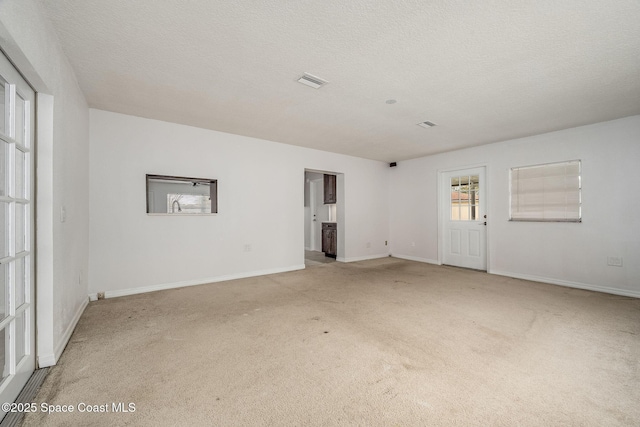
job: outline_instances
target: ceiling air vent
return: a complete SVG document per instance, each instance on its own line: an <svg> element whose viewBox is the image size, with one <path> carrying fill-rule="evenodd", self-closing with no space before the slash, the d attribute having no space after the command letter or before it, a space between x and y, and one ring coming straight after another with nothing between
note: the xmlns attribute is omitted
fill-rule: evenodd
<svg viewBox="0 0 640 427"><path fill-rule="evenodd" d="M328 82L322 79L304 72L304 75L297 80L299 82L303 84L311 87L315 89L317 89L323 86L328 83Z"/></svg>
<svg viewBox="0 0 640 427"><path fill-rule="evenodd" d="M436 124L432 122L428 121L423 121L425 122L418 123L418 126L425 127L423 128L428 128L436 126Z"/></svg>

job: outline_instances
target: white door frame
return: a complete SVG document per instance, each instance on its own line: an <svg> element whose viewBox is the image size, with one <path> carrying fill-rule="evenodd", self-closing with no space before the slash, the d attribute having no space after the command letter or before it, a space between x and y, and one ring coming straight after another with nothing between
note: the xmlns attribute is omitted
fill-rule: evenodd
<svg viewBox="0 0 640 427"><path fill-rule="evenodd" d="M488 182L489 168L487 164L474 164L463 166L437 170L437 198L438 220L438 265L444 264L445 232L445 221L448 215L450 215L449 208L449 204L450 192L444 192L444 176L449 173L471 169L484 168L485 183L482 189L484 196L485 215L487 215L486 236L486 247L485 251L486 257L486 271L490 273L490 227L492 215L490 211L491 204L490 201L490 187Z"/></svg>
<svg viewBox="0 0 640 427"><path fill-rule="evenodd" d="M36 363L39 368L55 365L68 339L64 335L54 344L56 324L61 323L56 319L54 303L54 237L54 227L57 216L54 207L53 171L54 119L54 97L51 93L53 89L48 85L22 49L21 45L13 38L12 33L0 19L0 47L36 93L36 115L35 153L37 168L34 172L38 183L37 190L32 201L36 209L36 227L33 231L38 244L35 250L34 262L36 266L35 278L37 290L35 305L37 327L36 332Z"/></svg>
<svg viewBox="0 0 640 427"><path fill-rule="evenodd" d="M7 207L4 225L0 224L8 233L8 253L0 254L5 271L5 307L7 311L1 322L5 346L3 374L4 378L0 384L0 394L2 402L13 402L35 369L36 363L35 313L36 309L35 294L35 224L34 193L35 111L36 93L4 54L0 53L1 72L8 84L5 88L5 114L6 128L1 143L3 148L8 148L5 153L6 193L0 196L0 202ZM7 412L3 409L0 413L0 419ZM18 224L22 231L18 232ZM5 228L9 223L9 230Z"/></svg>
<svg viewBox="0 0 640 427"><path fill-rule="evenodd" d="M323 170L319 169L305 168L304 172L336 175L336 189L337 193L336 214L336 221L338 229L337 248L337 256L336 260L340 262L346 262L346 243L345 204L346 199L345 194L345 176L343 172L331 171ZM321 232L316 236L315 243L321 249ZM316 223L319 230L321 230L321 220L317 220ZM310 215L311 224L314 224L313 219L313 211ZM323 186L323 182L321 179L318 185ZM313 181L310 181L310 188L313 184ZM310 242L313 241L310 236Z"/></svg>

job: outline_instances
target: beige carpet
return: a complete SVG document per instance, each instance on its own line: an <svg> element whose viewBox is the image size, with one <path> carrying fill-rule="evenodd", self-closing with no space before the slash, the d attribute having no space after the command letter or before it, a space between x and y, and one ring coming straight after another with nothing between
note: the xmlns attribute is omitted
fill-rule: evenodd
<svg viewBox="0 0 640 427"><path fill-rule="evenodd" d="M87 308L58 365L52 369L36 399L51 404L107 404L111 413L29 414L24 421L26 426L101 425L335 426L340 425L385 426L451 425L458 426L607 426L640 425L640 300L500 277L478 272L388 258L348 264L330 263L295 272L92 302ZM135 412L112 414L112 402L135 403Z"/></svg>

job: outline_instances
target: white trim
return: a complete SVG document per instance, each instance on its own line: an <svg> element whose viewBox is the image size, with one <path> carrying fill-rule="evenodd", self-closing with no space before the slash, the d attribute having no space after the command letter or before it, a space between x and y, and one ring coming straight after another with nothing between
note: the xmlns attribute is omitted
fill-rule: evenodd
<svg viewBox="0 0 640 427"><path fill-rule="evenodd" d="M54 319L54 236L54 222L56 217L53 204L53 133L54 97L38 92L37 97L36 131L37 147L36 155L37 159L36 177L38 189L35 196L36 210L36 226L35 230L37 244L35 248L36 270L36 329L36 353L39 365L43 367L55 365L54 346L54 327L57 323Z"/></svg>
<svg viewBox="0 0 640 427"><path fill-rule="evenodd" d="M64 332L58 345L56 346L53 354L40 355L38 358L38 367L41 368L47 367L55 365L61 356L69 341L81 317L89 302L89 299L85 299L76 312L69 325Z"/></svg>
<svg viewBox="0 0 640 427"><path fill-rule="evenodd" d="M488 273L492 274L537 282L545 283L555 285L593 291L617 295L640 298L640 291L636 291L623 289L613 288L563 280L531 275L515 273L503 271L495 271L493 270Z"/></svg>
<svg viewBox="0 0 640 427"><path fill-rule="evenodd" d="M45 354L47 355L42 355L38 356L38 367L39 369L56 365L56 359L54 354Z"/></svg>
<svg viewBox="0 0 640 427"><path fill-rule="evenodd" d="M305 264L288 267L254 271L245 273L233 274L208 278L197 279L188 281L177 282L118 290L108 291L104 292L106 298L111 298L170 289L201 285L205 284L239 279L266 275L293 271L305 269ZM97 293L89 294L89 298L93 300L97 300Z"/></svg>
<svg viewBox="0 0 640 427"><path fill-rule="evenodd" d="M394 254L390 254L391 257L396 258L425 263L437 265L443 265L437 260L431 259L413 256L408 255Z"/></svg>
<svg viewBox="0 0 640 427"><path fill-rule="evenodd" d="M345 263L362 261L367 260L377 259L389 257L389 253L384 253L386 254L368 255L369 256L354 257L346 258L342 257L338 257L336 260L340 262L345 262Z"/></svg>

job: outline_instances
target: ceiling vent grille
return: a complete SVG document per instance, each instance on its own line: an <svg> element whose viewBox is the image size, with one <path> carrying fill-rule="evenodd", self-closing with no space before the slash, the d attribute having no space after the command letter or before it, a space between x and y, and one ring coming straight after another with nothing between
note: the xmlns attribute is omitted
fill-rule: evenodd
<svg viewBox="0 0 640 427"><path fill-rule="evenodd" d="M297 80L298 82L311 87L315 89L317 89L327 84L328 82L322 79L304 72L304 75Z"/></svg>
<svg viewBox="0 0 640 427"><path fill-rule="evenodd" d="M418 127L419 126L426 128L430 128L436 126L436 124L432 122L428 121L423 121L425 122L418 123Z"/></svg>

